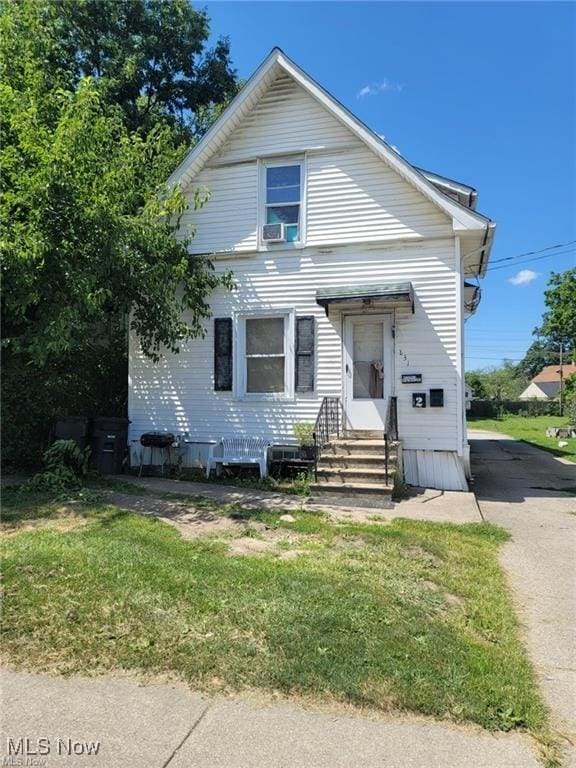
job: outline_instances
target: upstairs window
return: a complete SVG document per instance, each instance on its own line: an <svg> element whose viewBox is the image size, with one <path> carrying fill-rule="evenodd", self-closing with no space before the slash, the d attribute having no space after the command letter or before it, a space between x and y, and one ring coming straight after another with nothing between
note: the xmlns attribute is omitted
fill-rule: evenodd
<svg viewBox="0 0 576 768"><path fill-rule="evenodd" d="M301 227L301 200L302 178L302 163L292 163L294 164L267 165L265 169L265 224L272 224L283 223L285 227L285 233L286 241L291 243L300 241Z"/></svg>

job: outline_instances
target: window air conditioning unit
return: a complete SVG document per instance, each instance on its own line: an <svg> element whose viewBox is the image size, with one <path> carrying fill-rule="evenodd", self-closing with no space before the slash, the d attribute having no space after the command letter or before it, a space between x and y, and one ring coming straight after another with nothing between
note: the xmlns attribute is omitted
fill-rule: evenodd
<svg viewBox="0 0 576 768"><path fill-rule="evenodd" d="M284 223L276 223L272 224L264 224L262 227L262 241L268 243L280 243L286 241Z"/></svg>

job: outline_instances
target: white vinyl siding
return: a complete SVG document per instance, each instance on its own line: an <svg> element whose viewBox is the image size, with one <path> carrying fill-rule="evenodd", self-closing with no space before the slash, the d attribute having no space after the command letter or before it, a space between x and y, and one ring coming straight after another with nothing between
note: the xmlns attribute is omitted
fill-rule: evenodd
<svg viewBox="0 0 576 768"><path fill-rule="evenodd" d="M253 310L271 314L293 310L295 316L314 315L316 319L316 387L314 392L299 394L290 399L269 401L240 399L234 392L215 392L213 377L213 320L206 323L207 336L182 345L180 355L168 355L158 366L148 362L138 353L136 339L131 340L130 367L130 432L133 440L143 432L158 429L190 433L192 439L202 441L232 434L261 436L280 443L294 443L292 428L295 421L314 421L323 395L340 395L342 387L342 321L339 313L331 312L329 319L315 301L316 290L322 287L384 281L412 281L416 295L415 315L406 310L396 309L395 386L398 397L400 433L405 448L458 450L458 419L456 393L459 382L457 359L456 274L454 270L454 240L447 240L385 248L348 248L322 254L310 249L265 253L246 259L218 260L217 269L233 269L238 289L231 293L219 290L211 298L214 317L231 317ZM445 390L445 407L421 410L411 407L411 392L437 387ZM399 380L402 372L417 372L423 375L423 385L402 385Z"/></svg>
<svg viewBox="0 0 576 768"><path fill-rule="evenodd" d="M352 242L387 240L401 238L451 236L451 224L446 216L364 146L344 153L309 155L307 172L307 245L322 245Z"/></svg>
<svg viewBox="0 0 576 768"><path fill-rule="evenodd" d="M302 169L302 220L300 224L306 245L329 245L452 236L450 219L377 156L298 85L286 77L281 77L270 89L267 94L189 187L187 192L192 202L195 189L207 187L212 197L200 211L187 211L182 224L196 226L196 235L190 247L193 253L232 251L242 253L256 250L258 246L258 227L263 221L265 188L258 178L258 158L264 168L267 163L298 161L305 155L306 160Z"/></svg>
<svg viewBox="0 0 576 768"><path fill-rule="evenodd" d="M369 283L411 281L415 292L415 315L407 307L392 309L396 337L387 339L394 352L393 393L398 397L399 433L405 450L462 452L461 415L459 271L456 267L456 244L451 220L289 77L282 74L234 130L186 191L192 201L195 189L208 188L212 197L200 211L190 210L182 219L183 228L196 227L191 253L217 253L216 270L233 270L236 291L217 290L209 299L214 317L234 319L234 390L214 391L214 320L205 322L206 336L181 345L180 355L167 355L157 366L148 361L139 352L137 339L131 337L129 398L130 438L135 444L143 432L160 429L185 434L198 443L217 440L224 435L259 436L277 443L294 443L293 426L296 421L314 422L324 395L342 395L342 313L331 310L328 317L314 299L318 288ZM262 172L268 162L286 161L303 161L302 224L303 243L291 246L259 246L259 231L264 211ZM242 381L246 366L240 322L252 313L291 318L285 342L285 392L248 395ZM294 393L294 329L299 317L315 317L314 391ZM412 392L444 389L444 408L412 408ZM401 373L422 373L422 384L401 384Z"/></svg>
<svg viewBox="0 0 576 768"><path fill-rule="evenodd" d="M184 233L192 226L195 230L195 234L190 250L194 253L210 253L230 251L249 252L257 248L258 171L257 162L236 165L232 168L205 168L187 191L190 207L182 218L181 226ZM197 211L193 209L194 191L207 189L211 196L207 203Z"/></svg>
<svg viewBox="0 0 576 768"><path fill-rule="evenodd" d="M211 161L212 165L221 162L227 163L267 156L282 155L314 149L354 145L362 146L361 140L356 137L300 86L287 75L281 75L268 90L256 107L252 109L220 151Z"/></svg>

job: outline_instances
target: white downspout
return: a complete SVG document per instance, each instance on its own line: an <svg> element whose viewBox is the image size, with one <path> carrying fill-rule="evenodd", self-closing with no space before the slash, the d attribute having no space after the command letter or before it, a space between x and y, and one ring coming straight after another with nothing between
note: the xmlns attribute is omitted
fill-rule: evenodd
<svg viewBox="0 0 576 768"><path fill-rule="evenodd" d="M460 237L455 236L455 262L456 284L456 368L459 381L456 389L457 395L457 401L456 405L458 417L457 422L457 432L458 456L464 456L466 438L464 396L465 385L464 374L465 369L464 346L464 293Z"/></svg>

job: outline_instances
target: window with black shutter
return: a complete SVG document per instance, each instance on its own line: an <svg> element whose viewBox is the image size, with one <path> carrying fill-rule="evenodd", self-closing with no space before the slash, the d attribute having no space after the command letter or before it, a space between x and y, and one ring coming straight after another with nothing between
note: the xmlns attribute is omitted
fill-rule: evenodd
<svg viewBox="0 0 576 768"><path fill-rule="evenodd" d="M233 367L232 318L216 318L214 322L214 389L217 391L232 391Z"/></svg>
<svg viewBox="0 0 576 768"><path fill-rule="evenodd" d="M296 393L310 392L314 390L314 369L315 365L314 356L315 330L315 321L314 316L296 317L295 372L295 383Z"/></svg>

